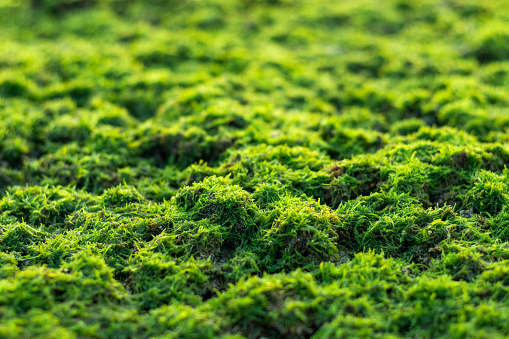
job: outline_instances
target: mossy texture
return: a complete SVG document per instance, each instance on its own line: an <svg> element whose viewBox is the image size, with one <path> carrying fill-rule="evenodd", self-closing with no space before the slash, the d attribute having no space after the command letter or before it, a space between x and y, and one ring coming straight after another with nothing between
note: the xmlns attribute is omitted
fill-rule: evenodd
<svg viewBox="0 0 509 339"><path fill-rule="evenodd" d="M0 338L505 338L509 336L509 4L507 0L362 0L354 1L296 0L64 0L0 0Z"/></svg>

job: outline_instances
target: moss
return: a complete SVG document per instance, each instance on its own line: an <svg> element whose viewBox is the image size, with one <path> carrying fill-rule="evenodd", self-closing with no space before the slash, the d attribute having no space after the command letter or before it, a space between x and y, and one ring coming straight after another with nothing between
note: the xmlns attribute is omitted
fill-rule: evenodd
<svg viewBox="0 0 509 339"><path fill-rule="evenodd" d="M30 152L30 144L26 139L17 137L17 138L3 140L2 145L2 158L9 164L13 167L20 167L26 157Z"/></svg>
<svg viewBox="0 0 509 339"><path fill-rule="evenodd" d="M101 303L106 301L113 302L119 302L126 299L126 293L123 287L114 278L112 269L108 267L102 258L94 255L89 251L82 251L74 255L70 263L64 266L63 271L65 271L82 285L77 290L81 299L91 303Z"/></svg>
<svg viewBox="0 0 509 339"><path fill-rule="evenodd" d="M24 77L20 77L15 74L4 72L0 73L0 95L5 98L14 97L20 97L31 96L31 92L32 92L35 85L25 78Z"/></svg>
<svg viewBox="0 0 509 339"><path fill-rule="evenodd" d="M413 119L406 119L397 123L396 123L391 126L391 130L394 134L401 135L406 135L418 132L421 127L425 126L424 122L420 119L415 118Z"/></svg>
<svg viewBox="0 0 509 339"><path fill-rule="evenodd" d="M55 152L42 157L36 160L32 160L27 166L30 180L54 186L60 185L67 186L69 185L92 192L101 192L108 188L118 185L122 182L122 172L118 169L129 166L121 166L127 165L122 157L118 155L103 153L80 154L76 149L76 144L71 147L65 147L60 148ZM56 176L46 176L47 172L58 173Z"/></svg>
<svg viewBox="0 0 509 339"><path fill-rule="evenodd" d="M359 317L352 315L339 315L332 321L321 328L315 335L320 336L334 338L357 337L371 337L375 338L384 336L384 323L382 319L374 319ZM399 338L395 335L390 338Z"/></svg>
<svg viewBox="0 0 509 339"><path fill-rule="evenodd" d="M507 268L505 267L506 263L507 262L503 261L496 264L489 266L482 274L480 278L484 281L490 282L490 283L494 284L498 283L504 286L508 286L507 275Z"/></svg>
<svg viewBox="0 0 509 339"><path fill-rule="evenodd" d="M78 8L81 8L94 5L97 2L93 0L69 0L62 2L48 0L44 1L30 1L31 6L44 12L48 12L54 14L61 14L65 13L70 10Z"/></svg>
<svg viewBox="0 0 509 339"><path fill-rule="evenodd" d="M17 263L13 255L11 255L1 252L0 255L0 260L2 264L1 266L0 273L0 279L4 279L9 278L15 276L15 275L18 270Z"/></svg>
<svg viewBox="0 0 509 339"><path fill-rule="evenodd" d="M48 225L49 230L63 224L67 216L87 203L89 197L84 193L74 190L68 190L61 187L42 187L32 186L24 188L17 188L10 190L4 198L0 202L0 211L7 211L9 215L17 217L20 221L23 220L34 226Z"/></svg>
<svg viewBox="0 0 509 339"><path fill-rule="evenodd" d="M481 213L491 215L497 215L507 203L509 198L506 193L507 191L507 185L504 180L502 180L495 174L481 170L478 175L473 179L474 183L474 187L467 192L465 196L465 206L471 209L476 213Z"/></svg>
<svg viewBox="0 0 509 339"><path fill-rule="evenodd" d="M349 232L338 217L327 208L309 200L283 196L280 200L269 205L270 215L269 213L270 226L263 233L259 250L262 257L262 261L269 272L282 269L292 270L298 267L304 267L308 264L316 265L323 261L341 261L338 247L349 245L351 241Z"/></svg>
<svg viewBox="0 0 509 339"><path fill-rule="evenodd" d="M509 233L509 214L506 207L497 214L497 215L487 219L485 222L492 232L493 237L500 239L503 241L508 241Z"/></svg>
<svg viewBox="0 0 509 339"><path fill-rule="evenodd" d="M102 196L102 200L105 205L112 206L123 206L130 203L140 203L146 200L139 192L135 187L130 186L126 185L127 186L118 186L108 189L104 192Z"/></svg>
<svg viewBox="0 0 509 339"><path fill-rule="evenodd" d="M208 312L183 305L169 305L156 309L151 312L151 317L147 320L148 335L163 333L166 337L171 338L187 337L190 338L213 338L236 339L245 338L240 335L222 334L221 328L223 322L221 318Z"/></svg>
<svg viewBox="0 0 509 339"><path fill-rule="evenodd" d="M343 128L339 128L336 126L324 126L323 128L322 137L329 145L328 153L334 158L340 160L358 154L371 153L383 147L384 143L383 137L379 134L360 130L350 130Z"/></svg>
<svg viewBox="0 0 509 339"><path fill-rule="evenodd" d="M407 335L413 335L417 328L428 327L425 331L430 335L444 335L447 331L447 323L453 319L457 318L463 305L467 304L470 300L464 283L451 281L445 277L437 280L420 279L405 293L404 297L403 306L395 316L395 323L401 328L406 330ZM410 308L404 306L410 305L417 300L421 301L420 307ZM427 300L423 300L422 295L434 295L434 297ZM441 310L441 312L430 312L431 309ZM449 304L452 299L456 300L453 304Z"/></svg>
<svg viewBox="0 0 509 339"><path fill-rule="evenodd" d="M387 179L387 174L381 172L380 167L376 165L368 158L363 158L356 161L344 161L335 165L329 169L330 177L330 182L325 186L326 190L326 194L325 201L330 205L334 207L338 206L340 202L350 200L360 196L367 196L376 191Z"/></svg>
<svg viewBox="0 0 509 339"><path fill-rule="evenodd" d="M46 240L47 234L39 229L31 227L25 223L16 223L7 225L1 236L1 251L13 254L20 258L34 253L33 245Z"/></svg>
<svg viewBox="0 0 509 339"><path fill-rule="evenodd" d="M210 261L196 261L192 259L184 263L176 262L160 254L157 254L150 257L145 256L133 261L131 265L125 269L129 275L127 288L136 296L135 300L139 303L139 309L144 310L151 310L163 305L175 303L176 301L193 306L199 305L203 299L209 298L215 294L215 290L219 288L225 288L213 280L215 268ZM157 280L157 284L153 283Z"/></svg>
<svg viewBox="0 0 509 339"><path fill-rule="evenodd" d="M507 34L507 26L502 23L493 22L482 27L476 36L474 41L473 54L482 62L487 62L505 60L507 55L507 42L509 41L509 37Z"/></svg>
<svg viewBox="0 0 509 339"><path fill-rule="evenodd" d="M252 278L242 282L221 294L209 302L209 307L219 309L220 314L229 318L232 323L233 328L250 337L264 336L269 337L283 336L287 337L291 336L299 338L309 336L314 332L314 328L317 324L320 307L320 291L312 279L301 272L296 272L289 276L268 276L261 278Z"/></svg>
<svg viewBox="0 0 509 339"><path fill-rule="evenodd" d="M256 220L261 218L260 212L256 206L252 201L250 194L239 187L240 186L230 184L228 178L208 177L203 182L194 184L181 190L175 197L175 201L177 205L189 212L189 217L195 220L200 220L207 219L212 223L219 224L225 241L231 242L233 246L238 246L240 242L249 241L252 236L257 231Z"/></svg>
<svg viewBox="0 0 509 339"><path fill-rule="evenodd" d="M69 143L73 141L82 142L88 139L90 135L92 127L85 121L75 117L67 115L61 115L58 120L48 126L47 137L50 141L61 143Z"/></svg>
<svg viewBox="0 0 509 339"><path fill-rule="evenodd" d="M208 135L202 130L198 128L192 128L183 132L173 129L158 129L152 128L147 131L140 131L138 137L142 143L138 142L133 143L132 147L139 150L141 156L153 159L158 166L165 166L173 163L183 167L191 164L196 161L201 160L209 162L215 161L225 150L234 144L235 138L230 137L212 136ZM146 135L152 135L148 139Z"/></svg>
<svg viewBox="0 0 509 339"><path fill-rule="evenodd" d="M473 250L468 250L457 253L452 253L448 255L441 260L441 264L452 277L453 280L473 281L479 274L483 273L487 264L483 259L483 254L472 249Z"/></svg>
<svg viewBox="0 0 509 339"><path fill-rule="evenodd" d="M0 338L50 338L293 338L332 337L429 338L504 337L509 333L507 263L509 259L508 174L509 155L507 1L439 0L338 1L248 0L166 1L116 0L0 1L0 198Z"/></svg>
<svg viewBox="0 0 509 339"><path fill-rule="evenodd" d="M430 260L440 255L440 246L454 239L485 239L486 237L482 230L477 229L474 223L467 219L459 216L452 208L447 206L424 209L420 206L415 198L411 198L405 194L388 193L384 194L377 193L365 198L360 198L351 205L347 205L339 209L340 216L343 216L343 222L353 230L355 240L360 248L367 247L383 251L388 254L398 257L407 257L420 264L429 265Z"/></svg>
<svg viewBox="0 0 509 339"><path fill-rule="evenodd" d="M70 330L63 327L58 317L47 313L38 312L20 319L20 318L5 321L0 326L0 334L6 338L16 338L22 336L30 336L36 338L53 338L51 339L62 338L71 339L77 336Z"/></svg>

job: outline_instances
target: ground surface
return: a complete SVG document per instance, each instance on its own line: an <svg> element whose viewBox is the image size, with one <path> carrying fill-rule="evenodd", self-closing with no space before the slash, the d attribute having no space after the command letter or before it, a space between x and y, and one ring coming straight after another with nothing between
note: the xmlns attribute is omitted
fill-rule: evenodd
<svg viewBox="0 0 509 339"><path fill-rule="evenodd" d="M291 338L446 337L493 338L509 336L509 111L509 1L403 0L378 1L244 0L127 1L115 0L0 0L0 338L242 338Z"/></svg>

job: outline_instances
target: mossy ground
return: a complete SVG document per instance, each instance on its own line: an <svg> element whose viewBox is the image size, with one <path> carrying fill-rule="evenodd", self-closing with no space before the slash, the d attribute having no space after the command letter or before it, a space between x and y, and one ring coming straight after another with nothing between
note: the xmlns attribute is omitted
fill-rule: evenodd
<svg viewBox="0 0 509 339"><path fill-rule="evenodd" d="M316 0L218 0L154 1L129 0L0 0L0 338L309 338L501 338L509 336L509 1L443 0L334 1Z"/></svg>

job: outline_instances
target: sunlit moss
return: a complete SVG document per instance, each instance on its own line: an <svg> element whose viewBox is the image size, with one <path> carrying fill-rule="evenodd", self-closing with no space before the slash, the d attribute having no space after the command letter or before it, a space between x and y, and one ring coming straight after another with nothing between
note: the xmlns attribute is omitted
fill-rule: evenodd
<svg viewBox="0 0 509 339"><path fill-rule="evenodd" d="M509 169L509 47L508 1L440 0L339 1L263 0L148 1L134 0L0 0L0 325L0 338L409 338L505 338L509 332Z"/></svg>

